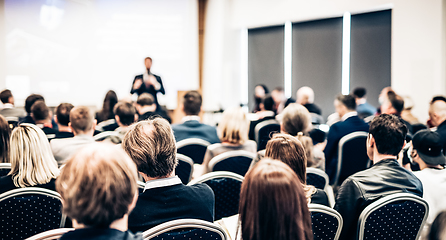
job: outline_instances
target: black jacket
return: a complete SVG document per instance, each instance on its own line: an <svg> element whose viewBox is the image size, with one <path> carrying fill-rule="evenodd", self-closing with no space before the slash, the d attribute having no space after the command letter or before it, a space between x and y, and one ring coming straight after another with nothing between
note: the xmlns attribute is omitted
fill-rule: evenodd
<svg viewBox="0 0 446 240"><path fill-rule="evenodd" d="M356 173L345 180L341 186L337 196L335 208L343 217L343 228L341 234L340 239L346 240L355 239L358 219L363 209L371 203L382 197L396 193L412 193L422 198L423 190L421 181L414 175L399 165L395 159L386 159L378 162L369 169Z"/></svg>
<svg viewBox="0 0 446 240"><path fill-rule="evenodd" d="M62 240L80 239L97 240L142 240L142 233L133 234L129 231L123 232L115 229L105 228L107 229L97 228L82 228L80 229L76 229L72 231L66 233L59 239Z"/></svg>
<svg viewBox="0 0 446 240"><path fill-rule="evenodd" d="M160 85L160 89L156 90L151 84L148 88L144 83L137 89L133 89L133 85L137 79L143 79L143 75L139 75L135 76L135 77L132 84L132 88L130 92L131 94L136 93L137 93L138 96L142 94L143 93L147 93L151 94L154 98L154 100L158 107L157 93L160 92L161 94L165 94L165 90L160 76L153 74L157 81Z"/></svg>

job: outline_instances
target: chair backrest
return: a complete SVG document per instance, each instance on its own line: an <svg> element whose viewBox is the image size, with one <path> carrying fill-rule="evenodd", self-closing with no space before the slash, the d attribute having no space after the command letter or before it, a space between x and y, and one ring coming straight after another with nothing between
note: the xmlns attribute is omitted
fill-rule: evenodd
<svg viewBox="0 0 446 240"><path fill-rule="evenodd" d="M280 132L280 125L278 121L273 119L270 120L262 121L255 126L255 138L257 145L258 151L261 150L265 149L266 147L267 142L271 139L273 131L274 132Z"/></svg>
<svg viewBox="0 0 446 240"><path fill-rule="evenodd" d="M10 172L11 168L11 163L0 163L0 177L5 176Z"/></svg>
<svg viewBox="0 0 446 240"><path fill-rule="evenodd" d="M307 185L311 185L317 188L324 190L328 187L329 181L328 175L323 171L319 169L310 167L306 169L306 183Z"/></svg>
<svg viewBox="0 0 446 240"><path fill-rule="evenodd" d="M323 205L317 204L309 204L309 208L311 215L313 234L314 240L335 240L339 239L343 224L343 220L341 215L335 210L329 207Z"/></svg>
<svg viewBox="0 0 446 240"><path fill-rule="evenodd" d="M228 217L234 215L238 213L240 194L241 185L244 178L243 176L230 172L212 172L204 175L199 178L192 181L187 185L191 185L199 183L204 183L208 185L213 191L215 196L215 220L218 220L224 217Z"/></svg>
<svg viewBox="0 0 446 240"><path fill-rule="evenodd" d="M112 141L112 142L117 143L121 143L122 141L122 135L117 132L113 131L107 131L94 135L93 137L95 141L105 141L103 140L114 138Z"/></svg>
<svg viewBox="0 0 446 240"><path fill-rule="evenodd" d="M248 151L240 150L235 151L231 151L220 154L211 159L209 163L209 167L210 171L227 171L235 173L244 176L249 169L252 161L256 156L256 154Z"/></svg>
<svg viewBox="0 0 446 240"><path fill-rule="evenodd" d="M140 195L142 192L144 192L145 187L145 183L141 181L137 181L138 189Z"/></svg>
<svg viewBox="0 0 446 240"><path fill-rule="evenodd" d="M188 138L190 139L185 139L180 141L176 143L177 149L177 153L182 154L189 157L193 160L195 164L201 164L203 161L207 148L207 146L211 145L210 143L202 139L196 138Z"/></svg>
<svg viewBox="0 0 446 240"><path fill-rule="evenodd" d="M113 131L114 129L109 128L113 125L116 125L116 120L114 119L109 119L104 121L103 121L97 124L95 129L98 131L102 132L105 131Z"/></svg>
<svg viewBox="0 0 446 240"><path fill-rule="evenodd" d="M189 183L192 178L194 167L193 168L194 162L190 157L189 157L182 154L177 154L178 164L175 169L175 173L181 180L183 184L185 184Z"/></svg>
<svg viewBox="0 0 446 240"><path fill-rule="evenodd" d="M15 189L4 193L0 195L0 219L2 219L2 223L0 225L0 239L23 239L48 230L64 227L66 218L62 213L61 209L62 205L60 196L57 192L46 189L34 187L29 187L25 188Z"/></svg>
<svg viewBox="0 0 446 240"><path fill-rule="evenodd" d="M324 120L322 116L316 113L310 113L311 117L311 121L313 125L315 125L324 124Z"/></svg>
<svg viewBox="0 0 446 240"><path fill-rule="evenodd" d="M60 229L55 229L46 231L33 236L26 239L27 240L55 240L60 239L61 236L66 233L75 229L73 228L58 228Z"/></svg>
<svg viewBox="0 0 446 240"><path fill-rule="evenodd" d="M5 117L5 118L8 122L10 128L12 129L18 126L19 122L19 118L18 117L14 117L10 116L11 117Z"/></svg>
<svg viewBox="0 0 446 240"><path fill-rule="evenodd" d="M428 216L429 208L427 202L423 199L413 194L407 193L396 193L381 198L367 206L361 213L358 220L358 227L357 232L359 239L397 239L414 240L418 239Z"/></svg>
<svg viewBox="0 0 446 240"><path fill-rule="evenodd" d="M338 146L338 161L336 173L334 181L333 186L340 186L344 180L354 173L367 169L369 165L369 158L367 154L366 142L368 133L363 131L357 131L346 135L340 139Z"/></svg>
<svg viewBox="0 0 446 240"><path fill-rule="evenodd" d="M205 239L214 240L224 240L228 239L226 232L218 225L213 223L202 220L196 219L181 219L177 220L174 220L161 224L143 232L143 239L147 240L152 239L173 240L177 239L192 240L201 240Z"/></svg>

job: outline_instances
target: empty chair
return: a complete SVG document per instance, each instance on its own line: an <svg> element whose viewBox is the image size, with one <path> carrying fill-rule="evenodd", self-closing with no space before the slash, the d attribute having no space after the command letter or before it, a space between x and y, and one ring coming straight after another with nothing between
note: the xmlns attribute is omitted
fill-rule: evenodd
<svg viewBox="0 0 446 240"><path fill-rule="evenodd" d="M5 176L10 172L11 168L11 163L0 163L0 177Z"/></svg>
<svg viewBox="0 0 446 240"><path fill-rule="evenodd" d="M175 174L180 178L183 183L184 184L185 184L189 183L192 177L193 173L193 169L194 161L189 157L182 154L177 154L178 164L175 169Z"/></svg>
<svg viewBox="0 0 446 240"><path fill-rule="evenodd" d="M367 156L366 142L368 134L367 132L358 131L346 135L340 139L338 146L338 160L336 173L333 184L334 187L341 185L343 181L351 175L357 172L367 169L370 161L368 155Z"/></svg>
<svg viewBox="0 0 446 240"><path fill-rule="evenodd" d="M62 204L60 196L57 192L41 188L29 187L25 188L15 189L4 193L0 195L0 217L2 220L2 224L0 224L0 239L23 239L48 230L64 227L66 217L62 214L61 209Z"/></svg>
<svg viewBox="0 0 446 240"><path fill-rule="evenodd" d="M60 229L55 229L46 231L35 235L29 238L26 239L28 240L56 240L60 238L61 236L67 232L74 230L74 228L58 228Z"/></svg>
<svg viewBox="0 0 446 240"><path fill-rule="evenodd" d="M227 171L235 173L244 176L248 170L250 166L252 161L256 156L256 154L248 151L240 150L232 151L223 153L211 159L209 163L209 167L210 171Z"/></svg>
<svg viewBox="0 0 446 240"><path fill-rule="evenodd" d="M234 215L238 213L239 202L240 196L240 190L243 179L243 176L230 172L225 172L212 172L204 175L199 178L192 181L187 185L191 185L199 183L204 183L208 185L213 191L215 196L215 210L214 219L218 220L224 217L228 217Z"/></svg>
<svg viewBox="0 0 446 240"><path fill-rule="evenodd" d="M185 139L178 142L177 143L177 153L182 154L189 157L193 160L195 164L201 164L203 161L204 156L206 152L207 146L211 145L210 144L210 143L204 140L196 138L188 138L190 139Z"/></svg>
<svg viewBox="0 0 446 240"><path fill-rule="evenodd" d="M271 119L273 120L269 120L263 121L259 123L255 126L255 138L257 145L257 151L265 149L266 145L268 141L271 137L273 133L280 132L280 125L278 121Z"/></svg>
<svg viewBox="0 0 446 240"><path fill-rule="evenodd" d="M335 210L329 207L323 205L317 204L309 204L309 208L311 215L313 234L314 240L335 240L339 239L343 224L342 216Z"/></svg>
<svg viewBox="0 0 446 240"><path fill-rule="evenodd" d="M197 219L180 219L178 220L174 220L161 224L143 232L143 238L146 240L152 239L169 240L179 239L190 240L201 240L205 239L220 240L224 240L228 239L226 232L218 225L213 223Z"/></svg>
<svg viewBox="0 0 446 240"><path fill-rule="evenodd" d="M428 215L429 209L427 202L421 198L413 194L405 193L397 193L382 198L368 205L361 213L359 217L357 232L359 240L366 239L396 239L415 240L419 238L422 229L426 221Z"/></svg>

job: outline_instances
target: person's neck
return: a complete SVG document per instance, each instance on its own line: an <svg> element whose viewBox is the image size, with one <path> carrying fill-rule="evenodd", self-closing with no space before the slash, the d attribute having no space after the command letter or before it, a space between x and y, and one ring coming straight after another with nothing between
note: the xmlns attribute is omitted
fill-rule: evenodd
<svg viewBox="0 0 446 240"><path fill-rule="evenodd" d="M418 163L420 170L427 169L425 168L440 169L445 169L440 165L433 165L427 164L421 159L418 160L420 161L415 161Z"/></svg>
<svg viewBox="0 0 446 240"><path fill-rule="evenodd" d="M142 106L139 110L139 114L142 115L148 112L155 112L156 108L156 104L154 108L152 105L148 105L150 106Z"/></svg>
<svg viewBox="0 0 446 240"><path fill-rule="evenodd" d="M118 231L126 232L128 229L128 214L126 214L121 218L116 220L111 223L108 228L113 229L120 230ZM75 229L89 228L88 227L90 226L86 226L85 224L78 223L75 219L72 219L72 224Z"/></svg>
<svg viewBox="0 0 446 240"><path fill-rule="evenodd" d="M71 128L68 126L66 126L58 124L59 133L60 132L72 132Z"/></svg>
<svg viewBox="0 0 446 240"><path fill-rule="evenodd" d="M358 105L367 103L366 102L366 98L359 98L356 100L356 104Z"/></svg>
<svg viewBox="0 0 446 240"><path fill-rule="evenodd" d="M45 124L50 122L50 120L34 120L35 122L35 124Z"/></svg>
<svg viewBox="0 0 446 240"><path fill-rule="evenodd" d="M386 154L382 154L378 153L376 149L375 148L374 153L372 159L373 160L373 164L375 164L383 160L389 159L393 159L397 160L397 156L390 155Z"/></svg>
<svg viewBox="0 0 446 240"><path fill-rule="evenodd" d="M87 131L73 131L74 136L82 135L93 136L94 134L94 129Z"/></svg>
<svg viewBox="0 0 446 240"><path fill-rule="evenodd" d="M172 171L170 174L162 177L155 177L157 178L150 177L145 174L141 172L139 172L143 177L145 181L146 182L154 180L167 178L172 177L176 176L175 175L175 171Z"/></svg>

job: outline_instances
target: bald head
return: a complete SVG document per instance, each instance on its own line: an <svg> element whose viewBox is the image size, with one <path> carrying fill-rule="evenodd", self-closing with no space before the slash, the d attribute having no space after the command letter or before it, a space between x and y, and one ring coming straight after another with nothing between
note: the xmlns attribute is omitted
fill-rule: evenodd
<svg viewBox="0 0 446 240"><path fill-rule="evenodd" d="M439 125L446 120L446 102L439 100L432 102L429 109L429 115L431 122L433 126L437 126Z"/></svg>
<svg viewBox="0 0 446 240"><path fill-rule="evenodd" d="M313 103L314 101L314 92L310 87L306 86L305 86L298 89L297 94L297 98L296 102L302 105L309 103Z"/></svg>

